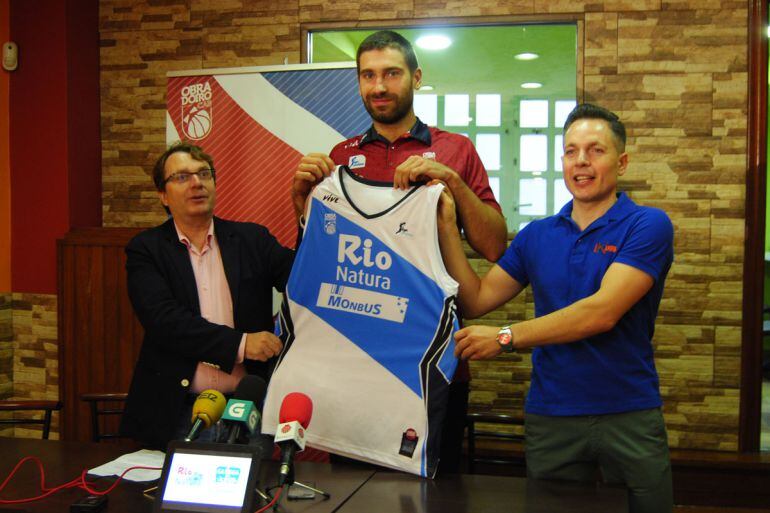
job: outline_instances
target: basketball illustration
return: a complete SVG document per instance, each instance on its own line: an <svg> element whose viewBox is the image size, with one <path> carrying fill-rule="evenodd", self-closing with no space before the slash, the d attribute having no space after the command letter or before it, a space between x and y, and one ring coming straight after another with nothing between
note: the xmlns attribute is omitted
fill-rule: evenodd
<svg viewBox="0 0 770 513"><path fill-rule="evenodd" d="M210 115L208 110L200 109L196 107L192 107L183 119L183 127L186 134L190 139L197 140L204 138L209 133L212 124Z"/></svg>

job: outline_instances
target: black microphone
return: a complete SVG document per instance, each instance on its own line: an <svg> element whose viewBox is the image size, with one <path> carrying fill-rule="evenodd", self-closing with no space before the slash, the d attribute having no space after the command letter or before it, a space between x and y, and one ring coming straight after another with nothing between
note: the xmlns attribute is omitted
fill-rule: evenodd
<svg viewBox="0 0 770 513"><path fill-rule="evenodd" d="M224 410L226 401L223 395L219 392L213 389L209 389L201 392L194 403L192 411L192 420L193 424L190 431L184 440L189 442L197 438L202 430L208 428L212 425L217 423L221 417Z"/></svg>
<svg viewBox="0 0 770 513"><path fill-rule="evenodd" d="M262 402L266 394L267 385L263 379L254 375L245 375L238 384L232 398L228 401L222 418L231 426L227 443L232 444L236 443L244 427L247 428L250 436L257 432L261 417L258 407Z"/></svg>
<svg viewBox="0 0 770 513"><path fill-rule="evenodd" d="M281 460L279 482L279 486L286 484L294 484L293 460L295 452L305 449L305 432L312 416L312 401L307 395L296 392L284 396L279 415L279 423L276 430L275 441L281 449Z"/></svg>

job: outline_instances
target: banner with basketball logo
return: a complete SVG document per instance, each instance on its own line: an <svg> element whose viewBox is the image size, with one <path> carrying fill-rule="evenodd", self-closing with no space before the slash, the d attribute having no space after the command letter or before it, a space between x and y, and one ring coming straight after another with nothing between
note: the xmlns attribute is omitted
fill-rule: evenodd
<svg viewBox="0 0 770 513"><path fill-rule="evenodd" d="M328 153L336 143L365 131L371 123L359 97L355 64L350 67L311 65L225 69L169 73L167 92L167 144L183 139L195 142L214 158L217 180L217 198L216 215L228 219L254 222L267 226L282 244L293 247L296 237L296 224L290 198L291 180L302 155L312 152Z"/></svg>

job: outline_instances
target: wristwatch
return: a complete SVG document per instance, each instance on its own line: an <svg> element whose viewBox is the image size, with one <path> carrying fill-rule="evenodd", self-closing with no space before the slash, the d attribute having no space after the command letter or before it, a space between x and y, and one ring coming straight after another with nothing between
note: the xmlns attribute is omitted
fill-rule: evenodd
<svg viewBox="0 0 770 513"><path fill-rule="evenodd" d="M497 342L500 346L503 352L510 353L515 352L515 348L513 344L513 337L510 325L501 328L498 333L497 338Z"/></svg>

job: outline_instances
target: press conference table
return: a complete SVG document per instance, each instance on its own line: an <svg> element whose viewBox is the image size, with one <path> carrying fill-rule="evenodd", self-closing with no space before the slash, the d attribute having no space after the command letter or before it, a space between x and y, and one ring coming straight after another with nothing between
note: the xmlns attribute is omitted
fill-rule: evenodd
<svg viewBox="0 0 770 513"><path fill-rule="evenodd" d="M344 464L327 464L298 462L296 466L296 480L313 484L331 494L330 500L281 501L279 511L286 513L323 513L330 512L353 513L393 513L397 512L460 513L490 511L520 513L575 513L600 511L604 513L627 512L626 490L593 484L535 481L520 478L476 475L464 475L440 477L434 480L423 479L402 473ZM0 438L0 483L4 481L17 462L25 456L38 456L43 462L47 488L75 479L84 468L93 468L132 450L118 444L101 444L6 438ZM142 495L142 490L148 487L147 483L121 482L109 495L106 513L142 513L152 511L152 502ZM79 489L69 489L37 502L14 505L0 505L0 511L30 512L68 512L70 504L86 493ZM36 466L28 461L0 494L2 500L39 495L40 475ZM265 462L260 470L261 486L275 484L278 471L276 462ZM95 486L101 490L106 489L114 479L102 477Z"/></svg>

